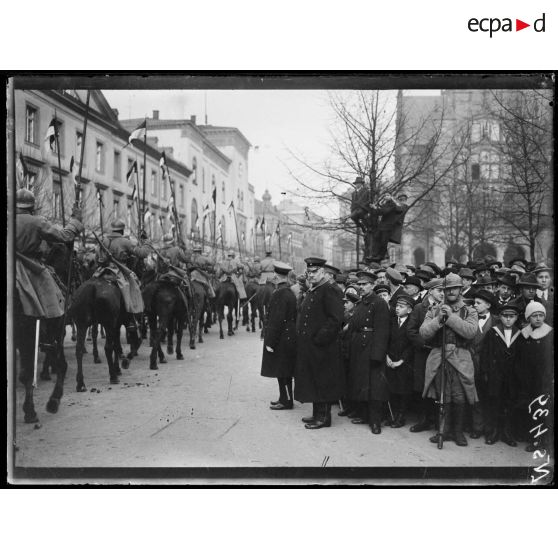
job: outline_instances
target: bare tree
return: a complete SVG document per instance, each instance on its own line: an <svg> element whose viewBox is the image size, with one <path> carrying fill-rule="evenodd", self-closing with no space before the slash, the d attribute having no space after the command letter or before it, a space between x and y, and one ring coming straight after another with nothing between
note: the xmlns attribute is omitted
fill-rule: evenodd
<svg viewBox="0 0 558 558"><path fill-rule="evenodd" d="M500 191L504 203L490 207L493 217L502 220L528 248L531 260L536 260L536 246L537 238L544 229L552 227L552 107L553 96L551 90L528 90L530 91L492 92L495 106L493 113L501 125L503 141L499 144L499 152L502 160L503 176Z"/></svg>

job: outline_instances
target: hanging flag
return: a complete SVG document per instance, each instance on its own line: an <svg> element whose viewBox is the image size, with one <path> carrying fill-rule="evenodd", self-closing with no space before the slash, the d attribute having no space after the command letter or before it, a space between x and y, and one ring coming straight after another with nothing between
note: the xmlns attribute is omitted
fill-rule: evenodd
<svg viewBox="0 0 558 558"><path fill-rule="evenodd" d="M162 177L164 181L166 176L165 168L167 165L166 156L164 151L163 151L160 158L160 162L159 163L162 170Z"/></svg>
<svg viewBox="0 0 558 558"><path fill-rule="evenodd" d="M280 224L281 223L277 222L276 231L275 230L276 235L280 235Z"/></svg>
<svg viewBox="0 0 558 558"><path fill-rule="evenodd" d="M137 172L137 161L134 161L128 171L126 175L126 179L128 183L130 179L130 178L134 172Z"/></svg>
<svg viewBox="0 0 558 558"><path fill-rule="evenodd" d="M149 209L148 208L144 214L144 220L151 221L152 215Z"/></svg>
<svg viewBox="0 0 558 558"><path fill-rule="evenodd" d="M56 120L57 119L53 118L50 123L45 137L45 142L48 141L50 149L53 150L55 145L56 137L58 133Z"/></svg>
<svg viewBox="0 0 558 558"><path fill-rule="evenodd" d="M76 162L73 156L71 157L70 166L70 175L71 175L73 179L74 185L78 186L78 181L79 175L78 177L79 171L79 166Z"/></svg>
<svg viewBox="0 0 558 558"><path fill-rule="evenodd" d="M307 206L304 209L305 215L307 220L310 220L309 209Z"/></svg>
<svg viewBox="0 0 558 558"><path fill-rule="evenodd" d="M214 187L212 194L213 203L216 205L216 195L217 189L215 185L215 189Z"/></svg>
<svg viewBox="0 0 558 558"><path fill-rule="evenodd" d="M28 170L24 160L21 152L20 152L16 162L16 168L17 172L18 182L23 183L27 188L27 182Z"/></svg>
<svg viewBox="0 0 558 558"><path fill-rule="evenodd" d="M266 227L265 222L265 217L263 217L261 222L260 225L260 229L263 231L261 232L265 232Z"/></svg>
<svg viewBox="0 0 558 558"><path fill-rule="evenodd" d="M101 190L98 188L96 192L97 197L99 204L103 207L104 207Z"/></svg>
<svg viewBox="0 0 558 558"><path fill-rule="evenodd" d="M144 120L137 128L133 130L129 137L128 143L127 145L131 143L132 141L137 139L141 139L142 136L145 136L147 125L146 120Z"/></svg>
<svg viewBox="0 0 558 558"><path fill-rule="evenodd" d="M255 227L254 227L257 231L260 222L259 219L260 218L257 218L255 223Z"/></svg>
<svg viewBox="0 0 558 558"><path fill-rule="evenodd" d="M268 245L270 245L271 239L271 235L267 235L266 237L266 241Z"/></svg>
<svg viewBox="0 0 558 558"><path fill-rule="evenodd" d="M288 237L287 238L287 239L289 245L292 241L292 233L289 233Z"/></svg>

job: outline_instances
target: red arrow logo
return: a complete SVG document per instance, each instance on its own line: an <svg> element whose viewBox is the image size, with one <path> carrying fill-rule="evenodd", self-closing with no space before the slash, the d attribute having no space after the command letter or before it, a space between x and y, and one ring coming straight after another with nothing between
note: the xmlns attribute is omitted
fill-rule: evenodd
<svg viewBox="0 0 558 558"><path fill-rule="evenodd" d="M531 25L522 21L523 20L516 19L516 31L519 31L526 28L530 26Z"/></svg>

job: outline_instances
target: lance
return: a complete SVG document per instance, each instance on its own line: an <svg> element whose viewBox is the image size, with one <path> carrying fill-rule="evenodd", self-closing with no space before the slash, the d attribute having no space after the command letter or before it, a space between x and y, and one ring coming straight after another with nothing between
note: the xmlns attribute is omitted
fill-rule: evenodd
<svg viewBox="0 0 558 558"><path fill-rule="evenodd" d="M147 116L145 120L146 125L144 133L144 142L143 151L144 149L143 156L144 154L143 161L143 182L142 203L142 212L141 229L144 230L144 219L146 207L146 151L147 141L146 137L147 133Z"/></svg>
<svg viewBox="0 0 558 558"><path fill-rule="evenodd" d="M35 334L34 353L34 364L33 381L32 385L35 389L37 387L37 383L38 361L39 343L40 329L40 320L38 317L36 320Z"/></svg>
<svg viewBox="0 0 558 558"><path fill-rule="evenodd" d="M280 221L278 221L277 228L278 243L279 253L279 259L282 260L281 241L281 236Z"/></svg>
<svg viewBox="0 0 558 558"><path fill-rule="evenodd" d="M73 269L73 245L73 241L66 244L69 252L68 272L66 286L66 292L64 302L64 313L61 322L61 327L59 349L61 352L63 349L63 341L65 334L66 322L65 320L68 308ZM90 96L91 93L89 89L87 92L84 122L81 147L79 170L77 183L75 186L75 203L79 208L81 189L81 183L84 157L85 153L85 146L87 129L89 112ZM83 238L85 238L85 228L83 234Z"/></svg>
<svg viewBox="0 0 558 558"><path fill-rule="evenodd" d="M230 206L231 206L233 210L233 214L235 223L235 227L239 252L239 257L241 261L242 259L242 253L240 239L237 222L236 213L234 203L232 200Z"/></svg>
<svg viewBox="0 0 558 558"><path fill-rule="evenodd" d="M136 157L135 166L134 173L135 171L136 187L136 194L137 216L138 240L141 238L142 224L143 223L141 215L140 199L139 192L139 176L137 160L137 154Z"/></svg>
<svg viewBox="0 0 558 558"><path fill-rule="evenodd" d="M60 200L61 210L62 224L65 228L65 214L64 193L62 177L61 166L61 161L60 148L56 109L55 110L54 124L55 142L57 154L58 166L58 174L60 182Z"/></svg>
<svg viewBox="0 0 558 558"><path fill-rule="evenodd" d="M165 155L164 163L166 171L169 188L173 201L173 205L172 209L173 215L175 222L175 229L176 233L177 241L179 245L184 245L184 242L182 234L181 226L180 222L178 218L178 213L176 203L176 198L174 189L172 183L170 179L170 174L167 162L166 161L166 157Z"/></svg>
<svg viewBox="0 0 558 558"><path fill-rule="evenodd" d="M103 217L103 211L104 205L102 199L102 194L100 190L101 189L97 189L97 195L99 206L99 217L101 232L101 237L104 238Z"/></svg>
<svg viewBox="0 0 558 558"><path fill-rule="evenodd" d="M257 255L257 227L254 227L253 232L254 253L254 255Z"/></svg>
<svg viewBox="0 0 558 558"><path fill-rule="evenodd" d="M443 434L446 420L445 403L446 366L446 327L445 323L448 318L444 318L442 325L442 334L441 363L440 372L441 376L440 381L439 409L438 418L438 436L437 445L438 449L443 449ZM446 276L444 277L443 287L445 296L446 280Z"/></svg>

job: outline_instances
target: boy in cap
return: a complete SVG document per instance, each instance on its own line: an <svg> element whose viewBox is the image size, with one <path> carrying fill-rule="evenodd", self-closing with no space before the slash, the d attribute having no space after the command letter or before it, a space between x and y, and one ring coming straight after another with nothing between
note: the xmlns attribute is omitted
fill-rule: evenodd
<svg viewBox="0 0 558 558"><path fill-rule="evenodd" d="M407 295L411 296L416 303L421 301L421 297L420 292L422 289L422 284L419 278L412 276L411 277L407 277L403 285L404 290Z"/></svg>
<svg viewBox="0 0 558 558"><path fill-rule="evenodd" d="M360 297L353 287L348 287L345 291L343 299L344 307L344 317L342 330L340 335L341 349L345 376L347 379L349 368L350 341L349 326L349 322L354 312L355 306L360 300ZM338 416L350 416L356 409L356 404L345 397L342 401L342 409L338 412Z"/></svg>
<svg viewBox="0 0 558 558"><path fill-rule="evenodd" d="M516 281L514 276L507 274L498 277L497 296L498 294L498 304L501 306L507 304L512 301L515 297L515 293Z"/></svg>
<svg viewBox="0 0 558 558"><path fill-rule="evenodd" d="M425 284L426 294L421 302L415 305L408 319L407 335L414 349L413 376L413 391L421 396L420 405L419 420L415 425L411 426L410 431L415 433L428 430L435 424L435 409L433 400L429 398L422 398L424 387L426 362L432 348L431 344L423 339L419 332L421 326L429 310L441 304L444 300L443 279L435 278Z"/></svg>
<svg viewBox="0 0 558 558"><path fill-rule="evenodd" d="M313 404L312 416L302 418L306 429L318 429L331 426L331 402L340 400L344 395L344 374L338 338L343 321L344 311L342 299L326 279L323 267L325 263L324 258L312 257L306 259L308 279L311 285L299 309L296 326L297 340L297 354L295 370L295 398L302 403L309 402Z"/></svg>
<svg viewBox="0 0 558 558"><path fill-rule="evenodd" d="M389 305L390 299L390 288L388 285L384 284L377 284L377 285L373 287L373 292L381 298Z"/></svg>
<svg viewBox="0 0 558 558"><path fill-rule="evenodd" d="M514 409L518 395L517 372L516 373L518 349L522 341L520 331L516 324L519 314L519 308L511 302L501 307L499 313L500 320L487 331L483 343L479 360L481 381L485 384L486 403L485 408L485 443L491 445L500 439L508 445L513 447L517 445L512 431Z"/></svg>
<svg viewBox="0 0 558 558"><path fill-rule="evenodd" d="M553 408L554 361L553 356L553 328L545 323L546 310L543 304L532 300L526 307L524 313L528 324L520 331L523 339L518 352L518 370L521 393L520 402L522 408L528 411L530 403L535 399L541 396L548 396L547 415L541 415L551 417L546 423L546 428L537 428L537 423L541 422L541 418L531 417L531 426L527 428L530 435L531 441L525 449L530 452L534 451L545 444L549 426L552 426Z"/></svg>
<svg viewBox="0 0 558 558"><path fill-rule="evenodd" d="M413 384L413 349L408 337L409 316L414 306L415 302L413 298L405 293L396 297L395 302L395 316L391 317L389 344L386 359L387 368L386 373L389 389L389 399L391 406L390 410L394 415L389 423L392 428L400 428L406 424L406 413Z"/></svg>
<svg viewBox="0 0 558 558"><path fill-rule="evenodd" d="M445 386L444 395L448 411L446 420L445 431L440 434L446 439L453 439L458 446L467 446L467 441L463 433L465 403L472 405L478 401L478 397L474 381L474 367L469 346L477 331L478 325L476 309L465 306L460 294L462 282L458 275L451 273L443 279L444 295L444 303L429 310L419 330L421 336L433 346L426 363L423 397L440 398L441 384L443 327L445 330ZM438 443L438 434L429 439L434 443ZM449 433L453 419L453 436Z"/></svg>
<svg viewBox="0 0 558 558"><path fill-rule="evenodd" d="M534 274L525 273L518 281L517 286L520 290L520 294L514 301L521 309L519 326L522 330L528 323L528 322L524 315L525 309L530 302L542 302L536 294L537 289L539 285Z"/></svg>
<svg viewBox="0 0 558 558"><path fill-rule="evenodd" d="M288 410L293 408L293 398L292 381L294 374L296 350L295 328L297 309L296 297L289 287L288 274L292 269L288 264L281 262L275 262L274 266L276 289L271 296L268 317L264 337L264 345L261 370L261 376L277 378L279 389L279 400L271 402L270 409L275 410Z"/></svg>
<svg viewBox="0 0 558 558"><path fill-rule="evenodd" d="M536 277L539 287L535 293L545 307L546 311L546 323L553 327L554 299L554 288L552 287L551 268L541 263L534 268L533 273Z"/></svg>

